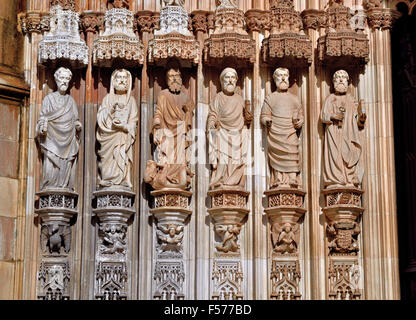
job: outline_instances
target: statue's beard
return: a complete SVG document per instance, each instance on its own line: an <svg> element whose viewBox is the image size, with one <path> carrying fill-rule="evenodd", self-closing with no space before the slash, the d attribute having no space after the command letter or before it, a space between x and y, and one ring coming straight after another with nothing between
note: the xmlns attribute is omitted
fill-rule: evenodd
<svg viewBox="0 0 416 320"><path fill-rule="evenodd" d="M286 82L281 82L280 84L279 82L278 89L281 90L288 90L289 86L290 85Z"/></svg>
<svg viewBox="0 0 416 320"><path fill-rule="evenodd" d="M333 87L335 87L335 91L339 93L346 93L347 91L347 86L345 84L341 83L337 84Z"/></svg>
<svg viewBox="0 0 416 320"><path fill-rule="evenodd" d="M182 83L175 82L172 82L168 83L169 90L174 93L179 93L181 91Z"/></svg>

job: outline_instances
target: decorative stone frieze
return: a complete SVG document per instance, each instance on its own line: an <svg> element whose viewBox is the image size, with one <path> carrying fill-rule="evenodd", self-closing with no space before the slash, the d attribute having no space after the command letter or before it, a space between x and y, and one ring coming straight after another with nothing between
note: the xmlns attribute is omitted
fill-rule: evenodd
<svg viewBox="0 0 416 320"><path fill-rule="evenodd" d="M165 65L172 58L177 59L183 67L189 67L194 64L198 64L200 60L200 48L199 43L192 34L189 29L190 25L192 28L192 22L183 6L177 5L165 5L160 12L160 27L154 30L154 38L149 41L149 63L160 65Z"/></svg>
<svg viewBox="0 0 416 320"><path fill-rule="evenodd" d="M257 9L251 9L245 12L245 19L248 31L262 32L264 30L270 30L271 26L271 12L269 11L265 11Z"/></svg>
<svg viewBox="0 0 416 320"><path fill-rule="evenodd" d="M233 6L223 6L217 7L214 18L214 31L204 43L204 60L207 65L216 66L220 66L224 64L230 64L236 66L240 65L245 66L254 63L256 50L255 49L255 41L248 34L245 29L245 19L243 11Z"/></svg>
<svg viewBox="0 0 416 320"><path fill-rule="evenodd" d="M81 27L84 32L88 32L97 33L100 31L104 28L104 14L100 12L86 11L80 14L80 21Z"/></svg>
<svg viewBox="0 0 416 320"><path fill-rule="evenodd" d="M380 29L382 30L387 29L391 29L393 26L395 21L401 16L400 12L399 12L395 10L383 8L379 8L375 7L377 8L370 8L370 9L366 11L368 21L368 25L373 29Z"/></svg>
<svg viewBox="0 0 416 320"><path fill-rule="evenodd" d="M352 16L349 8L343 5L343 0L338 3L330 3L330 5L326 12L327 25L326 28L326 34L322 36L318 39L318 58L320 62L333 65L347 65L351 63L356 63L360 65L366 64L369 60L369 41L366 34L362 32L363 27L357 31L353 30L351 26L351 20Z"/></svg>
<svg viewBox="0 0 416 320"><path fill-rule="evenodd" d="M39 63L45 65L56 62L58 60L62 59L67 61L71 64L73 68L82 67L88 65L89 50L84 40L80 39L79 28L79 24L80 18L77 12L70 10L65 10L58 5L51 7L50 14L50 25L49 32L45 34L43 39L39 44L38 52L39 58L38 57Z"/></svg>
<svg viewBox="0 0 416 320"><path fill-rule="evenodd" d="M302 10L301 15L303 22L304 29L313 29L317 30L321 28L326 28L327 23L327 19L325 11L318 10L314 9L307 9L303 11Z"/></svg>
<svg viewBox="0 0 416 320"><path fill-rule="evenodd" d="M140 39L134 34L134 15L130 10L123 8L114 8L107 11L104 18L105 22L105 29L94 42L93 57L93 64L102 67L110 67L115 59L119 59L123 60L124 64L131 67L143 64L145 57L144 46Z"/></svg>
<svg viewBox="0 0 416 320"><path fill-rule="evenodd" d="M305 66L312 62L312 44L308 36L304 34L301 15L294 9L293 1L283 0L274 0L270 2L271 11L270 16L270 23L271 27L270 36L263 40L261 52L263 62L274 65L286 61L286 65L289 61L291 65Z"/></svg>

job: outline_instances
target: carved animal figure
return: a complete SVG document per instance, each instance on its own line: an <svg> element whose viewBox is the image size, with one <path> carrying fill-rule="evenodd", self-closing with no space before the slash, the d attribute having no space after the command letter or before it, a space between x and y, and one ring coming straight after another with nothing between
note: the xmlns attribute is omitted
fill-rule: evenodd
<svg viewBox="0 0 416 320"><path fill-rule="evenodd" d="M69 226L60 226L57 224L53 224L51 225L44 225L41 230L41 246L44 253L48 252L54 254L60 254L62 246L67 254L70 251L71 239L71 231Z"/></svg>

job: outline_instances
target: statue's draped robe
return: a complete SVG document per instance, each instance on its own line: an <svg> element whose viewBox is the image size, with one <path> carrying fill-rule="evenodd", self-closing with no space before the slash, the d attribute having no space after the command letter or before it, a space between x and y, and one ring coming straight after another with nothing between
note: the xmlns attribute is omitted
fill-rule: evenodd
<svg viewBox="0 0 416 320"><path fill-rule="evenodd" d="M261 112L260 120L263 125L266 125L266 121L271 120L272 124L267 136L268 146L267 153L271 171L270 184L272 186L276 184L277 176L277 172L282 173L300 173L301 157L299 151L299 139L293 123L293 117L300 119L303 123L303 110L297 97L289 92L281 93L277 91L266 97Z"/></svg>
<svg viewBox="0 0 416 320"><path fill-rule="evenodd" d="M181 91L179 94L173 94L168 89L164 89L159 95L153 123L160 122L160 129L153 128L153 134L155 143L157 146L156 154L157 164L161 167L156 176L152 184L155 189L171 188L188 189L190 181L187 175L187 166L190 160L190 156L188 148L191 144L187 136L188 132L192 129L192 118L194 105L186 93ZM191 110L185 111L184 106L187 105Z"/></svg>
<svg viewBox="0 0 416 320"><path fill-rule="evenodd" d="M209 158L210 164L215 164L217 168L212 170L210 188L214 189L226 187L236 187L244 189L246 180L245 171L245 165L247 160L248 134L244 119L244 108L245 104L243 98L239 95L228 96L221 91L210 106L207 123L207 128L215 128L218 124L218 129L209 129L208 133L209 141Z"/></svg>
<svg viewBox="0 0 416 320"><path fill-rule="evenodd" d="M321 113L321 119L325 126L324 155L324 168L323 172L324 186L348 185L353 186L353 178L360 180L357 170L362 148L359 139L358 117L357 106L353 97L348 94L340 96L332 94L327 97L324 103ZM345 108L344 119L340 128L337 121L332 122L331 115L337 112L340 113L339 107Z"/></svg>
<svg viewBox="0 0 416 320"><path fill-rule="evenodd" d="M97 113L97 123L98 127L96 136L100 146L98 153L100 160L98 164L100 175L100 186L107 187L114 185L121 185L132 189L131 172L133 160L133 145L135 141L138 116L138 110L136 102L134 98L130 97L125 107L120 112L111 112L113 107L117 101L116 94L110 93L104 99ZM122 123L126 124L128 132L114 128L113 121L116 117Z"/></svg>
<svg viewBox="0 0 416 320"><path fill-rule="evenodd" d="M77 156L79 149L79 142L76 135L75 125L78 120L78 111L74 99L68 95L62 96L58 91L45 96L36 129L38 136L39 142L43 155L42 179L40 187L42 189L67 188L73 190L76 173ZM46 136L39 135L41 129L40 126L45 119L47 120L47 132Z"/></svg>

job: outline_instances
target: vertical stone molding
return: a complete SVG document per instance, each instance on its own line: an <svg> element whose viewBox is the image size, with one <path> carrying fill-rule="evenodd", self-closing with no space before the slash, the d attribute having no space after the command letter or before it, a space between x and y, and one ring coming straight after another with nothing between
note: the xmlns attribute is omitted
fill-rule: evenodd
<svg viewBox="0 0 416 320"><path fill-rule="evenodd" d="M51 7L50 14L50 22L49 32L45 34L44 38L40 41L38 51L38 60L40 64L48 65L62 59L69 62L73 68L82 67L88 65L89 50L84 40L80 39L79 28L80 17L78 13L72 10L65 10L59 5Z"/></svg>
<svg viewBox="0 0 416 320"><path fill-rule="evenodd" d="M104 17L105 29L94 42L93 57L93 64L102 67L110 67L115 59L121 59L126 66L135 67L133 66L143 65L145 57L144 46L140 39L134 34L134 13L125 8L116 8L116 7L107 11Z"/></svg>
<svg viewBox="0 0 416 320"><path fill-rule="evenodd" d="M160 12L160 24L159 28L154 30L154 38L149 41L149 63L153 63L157 65L166 65L169 59L174 58L180 61L182 66L191 66L194 64L198 64L200 60L200 47L198 42L189 30L190 19L188 13L183 7L183 0L181 5L171 5L170 3L166 3L162 8Z"/></svg>
<svg viewBox="0 0 416 320"><path fill-rule="evenodd" d="M255 41L250 37L245 29L246 24L245 19L244 12L230 3L220 2L216 10L214 18L214 31L205 42L204 47L204 61L207 65L216 66L226 64L236 66L241 65L246 66L254 63L255 59Z"/></svg>
<svg viewBox="0 0 416 320"><path fill-rule="evenodd" d="M326 34L322 36L318 39L318 58L320 62L330 65L336 64L347 65L354 63L361 65L365 65L369 60L369 41L366 34L361 31L365 28L363 27L354 30L351 26L352 16L349 8L343 5L343 1L336 2L331 2L326 12Z"/></svg>
<svg viewBox="0 0 416 320"><path fill-rule="evenodd" d="M270 36L263 40L261 52L263 62L273 65L280 64L285 60L290 61L290 65L296 65L303 66L312 63L312 44L308 36L304 33L302 19L299 13L295 11L293 1L281 0L270 0L270 6L271 10L270 17Z"/></svg>

